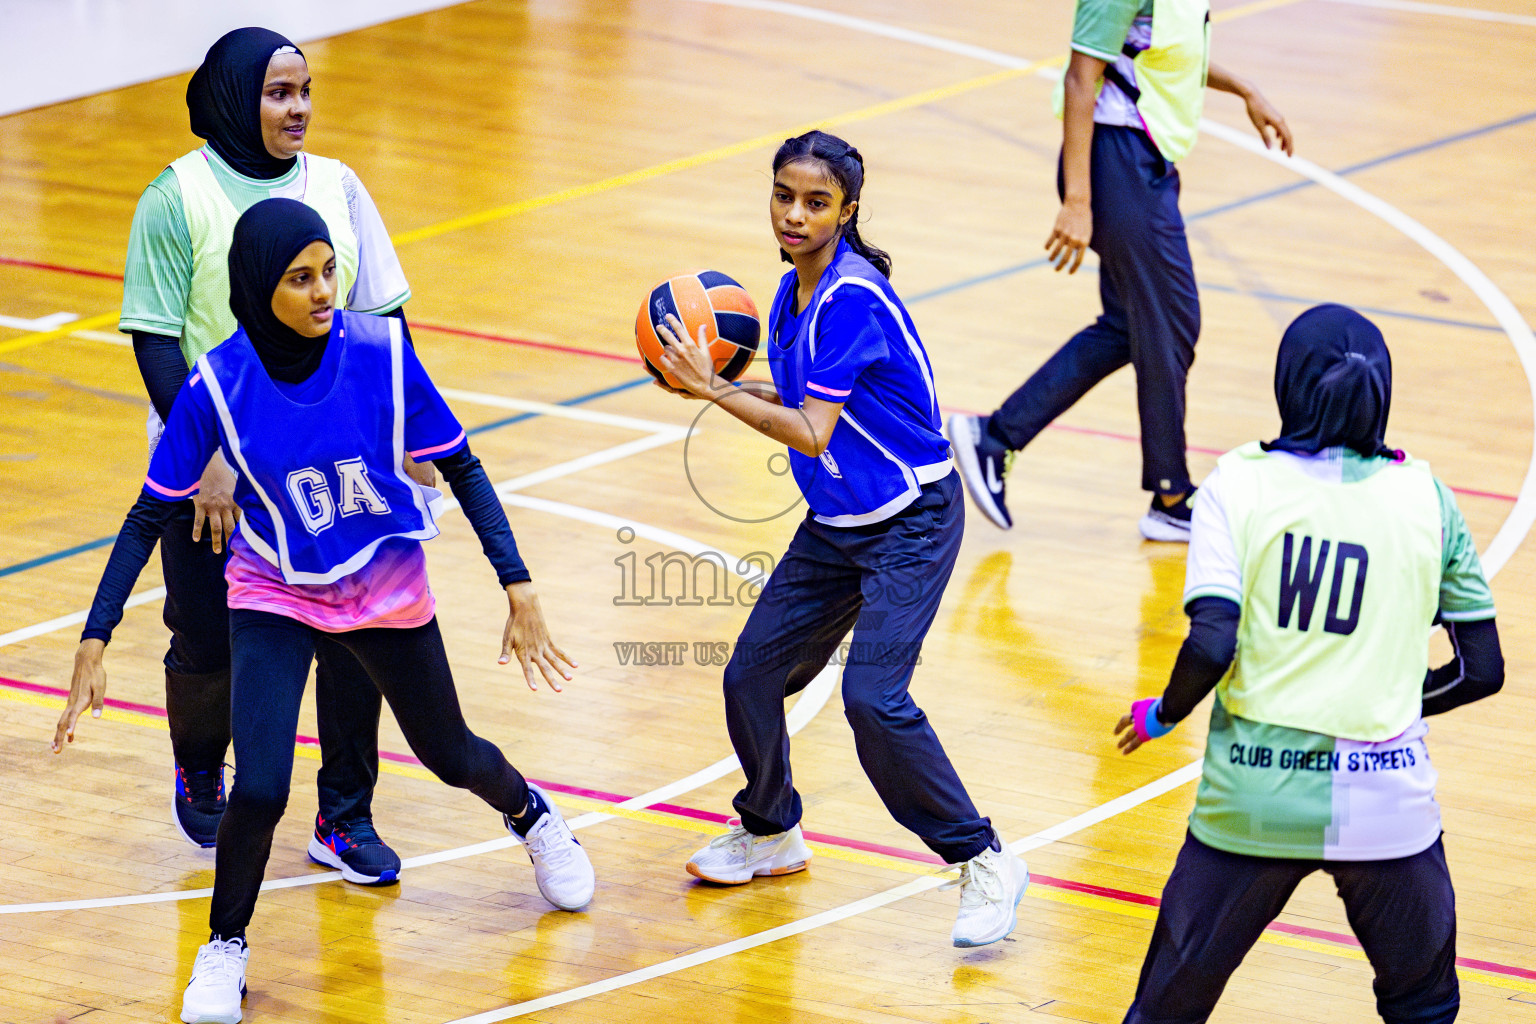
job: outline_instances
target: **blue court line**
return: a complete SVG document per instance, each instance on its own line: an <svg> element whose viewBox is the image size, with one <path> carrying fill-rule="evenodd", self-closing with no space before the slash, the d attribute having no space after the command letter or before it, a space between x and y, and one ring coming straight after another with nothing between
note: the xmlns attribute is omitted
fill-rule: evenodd
<svg viewBox="0 0 1536 1024"><path fill-rule="evenodd" d="M1363 313L1415 321L1450 327L1498 333L1503 333L1503 328L1494 323L1486 323L1433 316L1425 314L1352 304L1351 308ZM1202 293L1206 291L1240 295L1310 307L1336 300L1290 295L1271 291L1200 282L1199 289ZM1084 273L1097 275L1098 268L1084 265L1080 270ZM919 301L913 298L909 303Z"/></svg>
<svg viewBox="0 0 1536 1024"><path fill-rule="evenodd" d="M0 577L7 576L110 545L115 542L117 535L114 534L6 567L0 568ZM589 402L651 382L653 378L645 377L588 393L555 403L564 406L574 406ZM528 412L466 429L466 435L474 435L543 415L539 413Z"/></svg>
<svg viewBox="0 0 1536 1024"><path fill-rule="evenodd" d="M1424 143L1352 165L1334 173L1344 176L1524 123L1536 119L1536 110L1519 116ZM905 301L909 305L1049 264L1048 259L1041 258L967 279L910 297ZM117 537L113 535L0 569L0 578L111 544ZM1307 180L1264 192L1190 215L1186 220L1202 219L1313 186L1314 182ZM560 405L577 405L649 383L653 379L648 376L562 401ZM1385 310L1364 310L1373 313L1483 330L1499 330L1487 325L1455 321ZM468 429L465 434L476 434L534 418L541 414L528 412ZM1306 303L1311 300L1257 292L1246 292L1257 297ZM1216 291L1239 291L1221 286L1201 285L1205 289Z"/></svg>
<svg viewBox="0 0 1536 1024"><path fill-rule="evenodd" d="M1420 144L1349 166L1334 173L1342 177L1525 123L1536 119L1536 110L1515 117ZM1049 260L1043 257L949 284L920 294L909 299L908 304L929 299L1047 265ZM1303 180L1200 211L1186 217L1186 221L1200 220L1311 187L1317 187L1312 180ZM1411 316L1412 314L1384 314ZM1474 325L1485 330L1484 325Z"/></svg>
<svg viewBox="0 0 1536 1024"><path fill-rule="evenodd" d="M116 539L117 534L107 537L101 538L17 564L0 569L0 576L5 576L21 572L82 553L112 544Z"/></svg>

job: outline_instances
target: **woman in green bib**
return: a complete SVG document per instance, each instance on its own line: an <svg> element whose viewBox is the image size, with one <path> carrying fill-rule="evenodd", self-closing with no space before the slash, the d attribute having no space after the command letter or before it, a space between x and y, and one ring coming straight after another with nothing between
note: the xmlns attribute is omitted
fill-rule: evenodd
<svg viewBox="0 0 1536 1024"><path fill-rule="evenodd" d="M1390 1024L1451 1022L1458 1013L1454 895L1445 858L1424 718L1492 694L1502 686L1503 666L1492 598L1471 537L1450 490L1422 463L1384 444L1391 394L1390 356L1377 327L1346 306L1328 305L1306 311L1288 328L1280 344L1274 386L1283 424L1280 438L1227 452L1203 484L1194 508L1184 599L1191 626L1163 696L1137 701L1115 727L1125 754L1169 731L1215 688L1204 768L1185 843L1167 885L1128 1021L1167 1024L1206 1021L1231 974L1304 877L1319 868L1333 877L1353 928L1374 969L1378 1012ZM1436 621L1443 623L1456 655L1451 663L1430 671L1427 646Z"/></svg>
<svg viewBox="0 0 1536 1024"><path fill-rule="evenodd" d="M298 199L319 212L329 228L337 260L338 307L398 316L411 293L376 207L356 175L341 162L304 153L311 112L309 71L303 53L286 38L265 29L244 27L217 40L189 84L186 96L192 131L208 143L172 162L145 190L135 211L127 254L120 330L133 336L135 354L152 403L149 427L151 451L194 360L235 332L229 304L228 255L235 222L254 203L273 197ZM230 741L230 656L224 572L228 537L235 527L234 476L217 454L201 480L199 493L179 507L160 543L167 594L163 615L171 636L166 665L166 702L175 763L173 809L177 828L189 842L213 847L225 805L223 763ZM371 822L371 796L377 776L378 691L351 658L325 658L316 669L322 762L318 776L320 812L309 855L361 884L385 884L397 880L401 860L378 836Z"/></svg>

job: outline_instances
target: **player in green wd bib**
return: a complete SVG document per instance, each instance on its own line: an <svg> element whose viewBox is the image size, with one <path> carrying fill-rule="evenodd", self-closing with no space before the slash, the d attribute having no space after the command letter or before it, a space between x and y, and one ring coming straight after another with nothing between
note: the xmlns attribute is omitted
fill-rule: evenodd
<svg viewBox="0 0 1536 1024"><path fill-rule="evenodd" d="M1504 676L1493 603L1470 533L1449 489L1423 464L1383 443L1391 396L1391 361L1379 329L1352 309L1328 304L1302 313L1280 341L1275 382L1283 433L1273 442L1247 444L1221 457L1195 502L1184 599L1191 626L1162 697L1137 701L1115 727L1125 754L1170 730L1216 689L1203 772L1186 841L1169 880L1127 1023L1206 1021L1232 972L1305 876L1321 868L1333 877L1356 935L1374 969L1378 1011L1387 1022L1450 1022L1458 1015L1454 895L1445 859L1424 718L1498 692ZM1456 657L1448 665L1428 670L1428 639L1436 620L1444 623Z"/></svg>

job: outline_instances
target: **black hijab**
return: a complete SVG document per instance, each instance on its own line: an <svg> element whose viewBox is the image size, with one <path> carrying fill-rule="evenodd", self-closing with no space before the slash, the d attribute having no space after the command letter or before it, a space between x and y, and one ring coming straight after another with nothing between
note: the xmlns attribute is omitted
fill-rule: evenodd
<svg viewBox="0 0 1536 1024"><path fill-rule="evenodd" d="M1345 446L1364 456L1398 455L1383 442L1391 402L1391 361L1382 334L1372 322L1350 308L1328 303L1303 312L1285 331L1278 350L1275 377L1275 393L1282 420L1282 435L1263 447L1311 454L1335 446Z"/></svg>
<svg viewBox="0 0 1536 1024"><path fill-rule="evenodd" d="M213 44L189 83L186 95L192 133L207 140L216 153L237 172L251 178L266 180L281 176L293 166L296 158L276 158L269 153L263 141L260 120L260 107L269 61L278 50L288 48L302 57L302 52L285 37L264 28L249 27L230 31Z"/></svg>
<svg viewBox="0 0 1536 1024"><path fill-rule="evenodd" d="M272 295L291 261L313 241L331 242L326 223L314 209L298 201L275 197L254 204L237 221L229 254L230 308L250 340L265 369L273 379L291 383L303 382L318 368L330 336L305 337L279 320L272 309Z"/></svg>

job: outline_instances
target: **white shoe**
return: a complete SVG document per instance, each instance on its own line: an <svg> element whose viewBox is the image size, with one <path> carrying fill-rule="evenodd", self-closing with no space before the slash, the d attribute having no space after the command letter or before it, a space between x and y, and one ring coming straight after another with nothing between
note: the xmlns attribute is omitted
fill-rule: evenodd
<svg viewBox="0 0 1536 1024"><path fill-rule="evenodd" d="M688 861L686 869L690 874L703 880L719 884L736 885L747 883L757 876L777 876L805 870L813 853L806 847L799 824L777 835L755 836L748 832L738 819L730 819L728 832L715 838Z"/></svg>
<svg viewBox="0 0 1536 1024"><path fill-rule="evenodd" d="M1138 524L1141 535L1150 541L1189 543L1191 534L1192 502L1198 489L1192 487L1185 498L1170 508L1163 505L1157 495L1153 495L1148 511L1141 518Z"/></svg>
<svg viewBox="0 0 1536 1024"><path fill-rule="evenodd" d="M1029 884L1030 878L1025 861L1010 852L988 849L976 857L959 865L960 877L940 888L959 888L961 892L960 910L952 933L953 944L957 947L976 947L996 942L1011 933L1017 925L1017 905Z"/></svg>
<svg viewBox="0 0 1536 1024"><path fill-rule="evenodd" d="M510 819L506 822L509 832L527 849L533 864L536 884L546 900L558 909L575 912L589 905L595 890L595 873L586 852L574 835L556 806L541 789L529 783L529 789L537 791L548 810L523 837L511 828Z"/></svg>
<svg viewBox="0 0 1536 1024"><path fill-rule="evenodd" d="M180 1018L186 1024L238 1024L242 1018L241 1003L246 991L245 974L249 950L242 940L232 939L225 941L213 941L200 947L184 997Z"/></svg>

